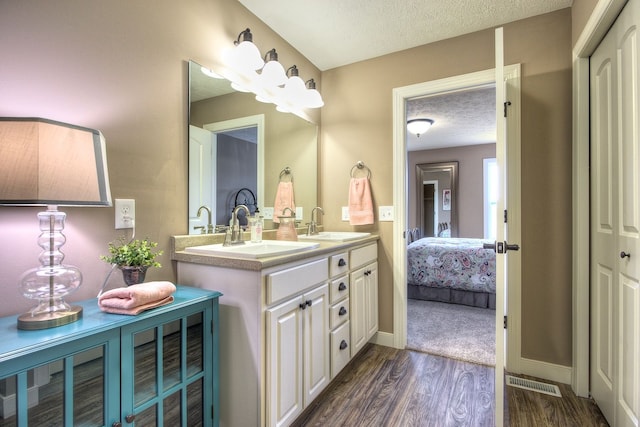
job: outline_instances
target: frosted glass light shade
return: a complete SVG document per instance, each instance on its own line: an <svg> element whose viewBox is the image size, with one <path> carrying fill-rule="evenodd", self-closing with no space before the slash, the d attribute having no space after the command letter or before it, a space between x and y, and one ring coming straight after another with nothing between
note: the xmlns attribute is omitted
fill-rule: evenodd
<svg viewBox="0 0 640 427"><path fill-rule="evenodd" d="M428 131L432 125L433 125L434 121L430 119L412 119L407 122L407 129L410 133L414 134L418 137Z"/></svg>

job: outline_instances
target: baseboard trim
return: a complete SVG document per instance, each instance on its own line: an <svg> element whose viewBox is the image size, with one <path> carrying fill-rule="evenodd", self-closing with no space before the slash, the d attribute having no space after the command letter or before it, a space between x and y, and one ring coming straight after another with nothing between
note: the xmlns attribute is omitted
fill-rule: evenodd
<svg viewBox="0 0 640 427"><path fill-rule="evenodd" d="M370 341L372 343L393 348L394 346L394 334L392 333L378 331Z"/></svg>
<svg viewBox="0 0 640 427"><path fill-rule="evenodd" d="M524 358L520 358L520 366L521 374L529 375L537 378L544 379L564 384L571 384L572 374L572 368L567 366L559 365L535 360Z"/></svg>

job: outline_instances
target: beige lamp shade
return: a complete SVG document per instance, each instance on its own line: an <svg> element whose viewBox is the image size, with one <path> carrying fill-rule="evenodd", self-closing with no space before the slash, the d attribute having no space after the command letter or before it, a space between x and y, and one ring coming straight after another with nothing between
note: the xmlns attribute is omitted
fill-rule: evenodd
<svg viewBox="0 0 640 427"><path fill-rule="evenodd" d="M22 205L111 206L111 201L105 151L105 142L101 133L95 130L39 118L0 118L0 205Z"/></svg>

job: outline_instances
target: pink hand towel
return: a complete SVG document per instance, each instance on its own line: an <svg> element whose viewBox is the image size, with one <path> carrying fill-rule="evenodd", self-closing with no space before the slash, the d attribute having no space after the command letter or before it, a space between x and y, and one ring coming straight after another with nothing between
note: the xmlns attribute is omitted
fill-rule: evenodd
<svg viewBox="0 0 640 427"><path fill-rule="evenodd" d="M351 225L365 225L374 223L374 214L369 179L365 177L363 178L351 178L349 189L349 216Z"/></svg>
<svg viewBox="0 0 640 427"><path fill-rule="evenodd" d="M98 304L100 309L105 312L119 314L136 315L146 310L170 303L175 299L172 295L176 290L174 283L164 281L154 281L110 290L102 294L98 299Z"/></svg>
<svg viewBox="0 0 640 427"><path fill-rule="evenodd" d="M279 182L274 203L273 223L280 223L278 216L283 216L283 210L286 208L290 208L294 213L296 209L294 199L293 182Z"/></svg>

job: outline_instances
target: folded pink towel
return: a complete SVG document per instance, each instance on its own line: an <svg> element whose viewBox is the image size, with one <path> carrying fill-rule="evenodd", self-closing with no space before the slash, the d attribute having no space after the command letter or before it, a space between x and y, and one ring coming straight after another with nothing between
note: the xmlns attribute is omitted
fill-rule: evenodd
<svg viewBox="0 0 640 427"><path fill-rule="evenodd" d="M374 213L369 179L365 177L363 178L351 178L349 189L349 205L348 203L350 223L352 225L365 225L374 223Z"/></svg>
<svg viewBox="0 0 640 427"><path fill-rule="evenodd" d="M277 189L274 205L273 222L278 223L280 222L278 216L283 216L283 210L286 208L290 208L294 213L296 210L294 198L293 182L279 182Z"/></svg>
<svg viewBox="0 0 640 427"><path fill-rule="evenodd" d="M119 314L136 315L146 310L170 303L174 300L172 294L177 290L173 283L165 281L156 281L154 282L148 282L110 290L102 294L98 299L98 304L100 309L105 312Z"/></svg>

